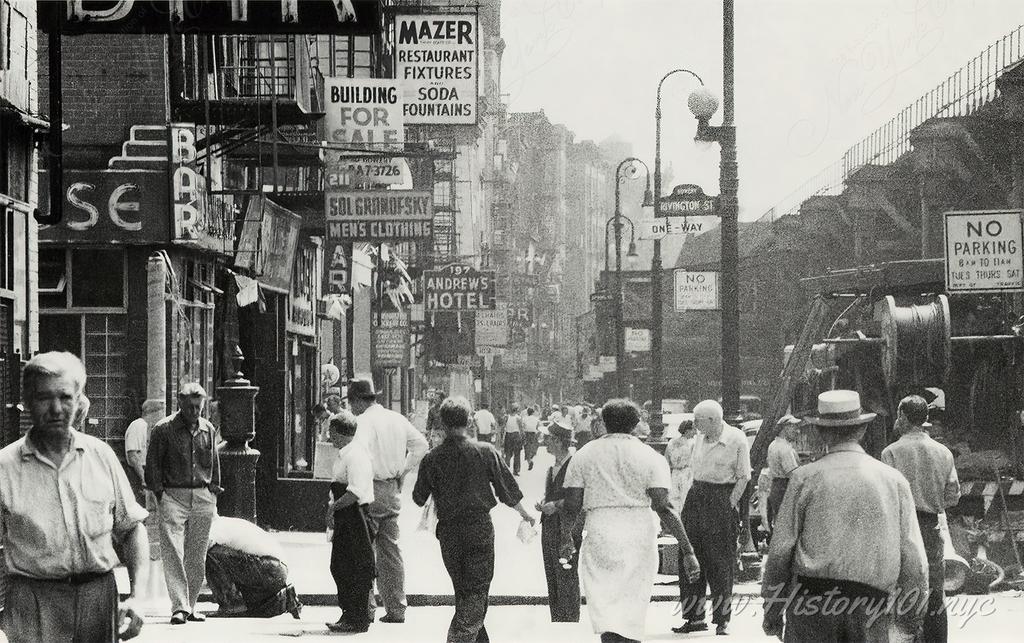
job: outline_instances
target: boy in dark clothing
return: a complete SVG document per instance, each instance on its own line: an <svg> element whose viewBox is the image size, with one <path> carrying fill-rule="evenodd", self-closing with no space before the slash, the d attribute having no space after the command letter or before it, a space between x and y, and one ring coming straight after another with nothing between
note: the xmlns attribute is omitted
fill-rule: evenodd
<svg viewBox="0 0 1024 643"><path fill-rule="evenodd" d="M455 612L447 636L448 643L489 642L484 624L490 584L493 577L494 557L494 532L489 512L497 503L495 495L505 504L516 509L525 521L533 525L535 520L522 505L523 496L511 472L491 445L473 440L467 436L471 407L466 398L454 397L445 400L439 407L439 415L447 433L444 441L426 455L421 463L413 494L413 501L421 507L433 495L438 521L436 532L445 566L451 578L455 596Z"/></svg>

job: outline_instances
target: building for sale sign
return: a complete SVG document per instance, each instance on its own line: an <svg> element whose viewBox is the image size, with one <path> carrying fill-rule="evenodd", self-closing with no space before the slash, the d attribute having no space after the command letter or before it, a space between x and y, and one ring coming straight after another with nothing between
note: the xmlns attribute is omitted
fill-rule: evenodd
<svg viewBox="0 0 1024 643"><path fill-rule="evenodd" d="M432 14L428 15L399 15L395 17L395 76L404 88L403 116L406 124L474 125L477 121L478 67L478 22L475 14Z"/></svg>
<svg viewBox="0 0 1024 643"><path fill-rule="evenodd" d="M1024 232L1019 211L953 211L945 213L945 239L946 291L951 292L1007 292L1024 290Z"/></svg>
<svg viewBox="0 0 1024 643"><path fill-rule="evenodd" d="M402 92L398 81L391 79L378 79L330 77L324 79L324 88L326 101L325 126L328 143L358 147L373 150L402 149L405 141L402 102Z"/></svg>

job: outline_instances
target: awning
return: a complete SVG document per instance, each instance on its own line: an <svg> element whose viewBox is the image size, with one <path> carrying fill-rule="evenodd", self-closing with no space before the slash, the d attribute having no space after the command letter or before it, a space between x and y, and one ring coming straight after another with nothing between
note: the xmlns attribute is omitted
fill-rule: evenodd
<svg viewBox="0 0 1024 643"><path fill-rule="evenodd" d="M17 116L24 125L40 133L48 133L50 129L50 122L42 118L30 114L21 109L8 104L0 105L0 112L7 114L12 114ZM64 129L69 129L65 123Z"/></svg>

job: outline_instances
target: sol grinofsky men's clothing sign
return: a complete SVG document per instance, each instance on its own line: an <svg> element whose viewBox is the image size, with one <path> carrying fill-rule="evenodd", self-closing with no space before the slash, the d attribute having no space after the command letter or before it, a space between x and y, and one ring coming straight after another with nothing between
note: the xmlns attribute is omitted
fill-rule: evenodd
<svg viewBox="0 0 1024 643"><path fill-rule="evenodd" d="M403 113L407 124L475 125L477 121L478 71L478 22L475 14L432 14L427 15L399 15L395 17L395 78L401 82L404 92Z"/></svg>
<svg viewBox="0 0 1024 643"><path fill-rule="evenodd" d="M433 207L431 193L427 191L399 190L373 190L325 192L325 202L327 229L327 239L332 240L384 242L390 240L431 238L432 234Z"/></svg>

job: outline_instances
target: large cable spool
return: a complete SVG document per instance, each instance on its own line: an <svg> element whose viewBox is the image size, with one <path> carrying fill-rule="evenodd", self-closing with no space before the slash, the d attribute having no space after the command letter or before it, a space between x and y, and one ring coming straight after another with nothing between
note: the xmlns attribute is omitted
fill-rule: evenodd
<svg viewBox="0 0 1024 643"><path fill-rule="evenodd" d="M933 386L943 387L948 379L951 366L951 334L948 298L944 295L938 295L931 303L897 307L894 296L886 296L880 310L881 333L884 341L881 358L883 370L888 386L893 388Z"/></svg>

